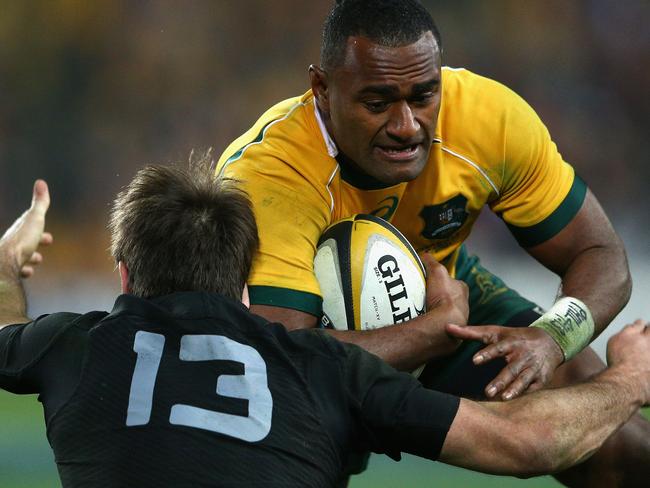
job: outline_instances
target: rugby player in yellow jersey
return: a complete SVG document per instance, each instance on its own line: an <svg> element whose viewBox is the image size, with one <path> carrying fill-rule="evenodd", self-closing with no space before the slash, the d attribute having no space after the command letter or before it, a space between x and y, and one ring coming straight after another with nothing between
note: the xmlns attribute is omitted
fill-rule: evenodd
<svg viewBox="0 0 650 488"><path fill-rule="evenodd" d="M241 180L252 198L260 231L260 250L249 279L251 307L256 313L295 328L316 326L321 312L320 291L312 270L317 240L329 224L355 213L371 213L392 221L418 250L442 263L452 276L469 284L470 325L489 324L462 330L444 326L462 316L462 293L444 303L436 302L435 290L427 290L432 311L400 325L369 331L331 331L337 338L360 345L406 371L432 359L421 378L426 385L458 394L475 395L483 390L487 396L506 400L549 383L557 386L584 379L605 366L588 346L630 299L631 283L624 248L593 194L560 155L543 123L525 102L505 86L467 71L441 67L441 39L430 14L415 0L345 0L334 7L325 23L320 66L309 66L311 91L273 106L249 130L230 145L219 160L217 171ZM545 314L480 265L462 246L484 205L498 214L528 253L563 279L557 303ZM650 425L637 414L587 462L557 477L565 483L589 486L643 483L650 479ZM465 342L452 356L446 357L458 344L449 334L492 344L478 353L477 343ZM442 267L427 259L434 276L440 276ZM589 412L576 412L577 419Z"/></svg>

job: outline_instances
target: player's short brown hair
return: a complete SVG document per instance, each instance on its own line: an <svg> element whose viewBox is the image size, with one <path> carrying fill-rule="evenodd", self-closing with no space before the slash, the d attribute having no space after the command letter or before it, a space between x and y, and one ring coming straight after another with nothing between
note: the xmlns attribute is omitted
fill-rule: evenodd
<svg viewBox="0 0 650 488"><path fill-rule="evenodd" d="M129 287L132 294L145 298L163 295L179 291L203 291L219 293L239 301L259 242L256 222L247 194L238 187L235 180L224 178L214 178L208 153L198 161L191 161L189 166L148 166L138 171L133 179L116 197L110 214L111 252L116 262L122 261L129 269Z"/></svg>

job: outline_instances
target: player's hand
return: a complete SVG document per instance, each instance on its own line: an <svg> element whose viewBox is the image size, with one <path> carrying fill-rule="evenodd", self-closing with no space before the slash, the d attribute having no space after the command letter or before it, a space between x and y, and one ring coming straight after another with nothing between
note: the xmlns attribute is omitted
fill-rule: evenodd
<svg viewBox="0 0 650 488"><path fill-rule="evenodd" d="M527 391L534 391L541 388L551 380L555 370L564 360L564 356L558 344L543 330L536 327L506 327L493 325L483 326L462 326L449 324L446 332L456 337L466 340L477 340L489 345L474 355L473 360L474 364L482 364L498 357L503 357L509 364L485 387L485 392L488 398L498 397L505 400L510 400Z"/></svg>
<svg viewBox="0 0 650 488"><path fill-rule="evenodd" d="M467 285L462 281L451 278L446 268L435 260L429 253L422 253L421 258L427 270L426 297L426 306L428 311L443 306L448 308L448 314L447 321L462 324L466 324L469 313L469 294Z"/></svg>
<svg viewBox="0 0 650 488"><path fill-rule="evenodd" d="M24 279L33 275L35 266L42 262L42 256L38 251L39 245L50 245L53 239L50 233L44 232L45 218L50 202L49 190L46 182L42 180L36 180L34 186L31 207L18 218L0 239L0 258L2 262L16 269Z"/></svg>
<svg viewBox="0 0 650 488"><path fill-rule="evenodd" d="M636 320L634 323L626 325L621 331L611 337L607 344L607 362L609 366L623 367L628 368L630 372L626 376L633 379L641 373L642 386L645 392L645 403L647 406L650 402L650 323L642 320Z"/></svg>

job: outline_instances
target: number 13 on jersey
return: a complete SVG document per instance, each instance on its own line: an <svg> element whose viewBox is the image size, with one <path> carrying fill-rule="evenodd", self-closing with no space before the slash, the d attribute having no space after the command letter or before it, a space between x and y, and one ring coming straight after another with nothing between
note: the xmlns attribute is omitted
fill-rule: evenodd
<svg viewBox="0 0 650 488"><path fill-rule="evenodd" d="M248 416L242 416L209 410L181 403L172 406L169 420L171 424L212 431L250 442L263 440L270 433L273 405L272 395L268 387L266 363L259 353L254 348L220 335L185 335L181 337L179 358L183 361L203 361L228 360L244 363L244 375L221 375L216 378L216 394L241 399L248 400ZM164 335L139 330L135 336L133 349L137 356L131 384L126 422L127 427L145 425L150 421L153 399L153 393L166 339Z"/></svg>

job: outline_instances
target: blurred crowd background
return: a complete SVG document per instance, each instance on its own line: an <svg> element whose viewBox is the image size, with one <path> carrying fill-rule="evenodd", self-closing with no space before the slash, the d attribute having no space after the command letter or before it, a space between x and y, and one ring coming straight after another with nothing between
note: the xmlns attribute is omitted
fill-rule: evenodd
<svg viewBox="0 0 650 488"><path fill-rule="evenodd" d="M119 1L115 0L0 0L0 226L6 227L29 203L32 181L39 176L48 180L53 198L49 224L57 242L47 253L45 265L29 289L34 314L47 310L110 307L117 285L108 253L109 237L104 225L112 197L143 164L186 160L192 148L214 148L215 156L273 103L307 91L307 65L318 62L322 21L333 2L326 0ZM543 118L562 153L594 190L627 244L636 284L635 302L645 307L650 289L650 206L647 187L650 182L650 3L646 0L465 0L431 1L425 1L442 32L445 65L467 68L505 83L524 97ZM550 304L557 281L549 274L526 261L497 218L481 218L471 243L491 268L517 287L537 286L532 296Z"/></svg>
<svg viewBox="0 0 650 488"><path fill-rule="evenodd" d="M55 199L50 219L62 239L85 237L83 255L95 265L104 260L102 243L107 206L116 190L144 163L184 160L192 148L213 147L216 155L273 103L307 90L307 65L318 62L321 23L332 2L328 0L266 0L162 1L0 0L0 223L8 222L28 199L31 182L36 176L48 179ZM650 3L645 0L556 0L540 1L498 0L425 1L442 31L445 64L470 69L505 83L523 96L540 113L563 154L591 186L618 225L634 227L644 221L646 238L649 206L646 187L650 180Z"/></svg>

